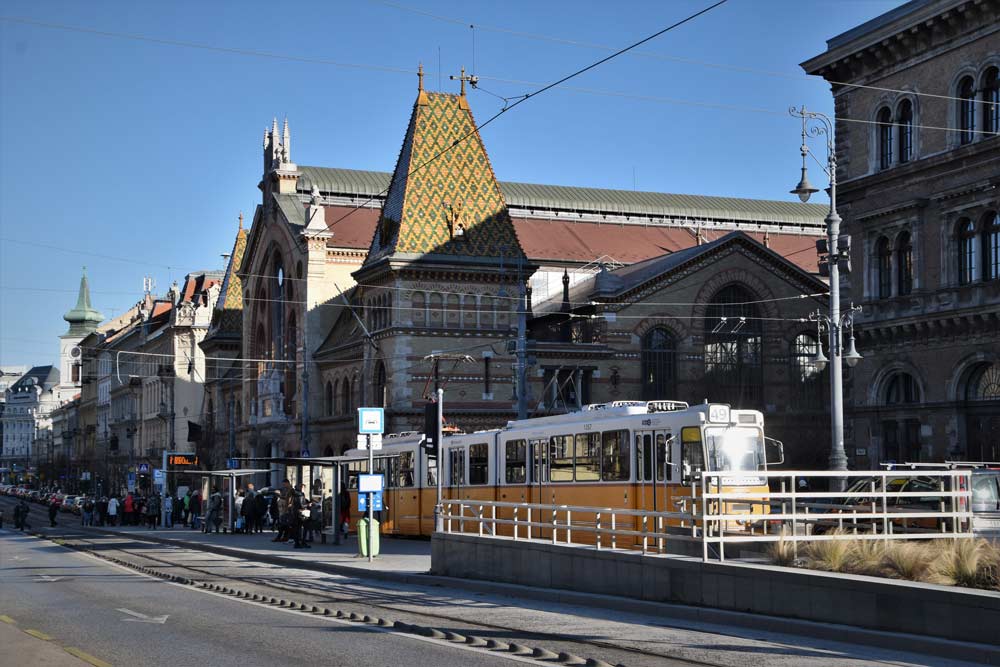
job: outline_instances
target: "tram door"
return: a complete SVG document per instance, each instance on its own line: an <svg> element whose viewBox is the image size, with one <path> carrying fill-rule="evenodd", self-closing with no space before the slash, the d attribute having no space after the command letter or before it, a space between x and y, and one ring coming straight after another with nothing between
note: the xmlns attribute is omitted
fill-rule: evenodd
<svg viewBox="0 0 1000 667"><path fill-rule="evenodd" d="M466 485L465 470L465 448L460 446L447 449L445 475L443 482L442 497L446 500L458 500L463 498L463 492ZM459 512L459 505L445 506L445 513L457 516ZM452 531L458 528L453 519Z"/></svg>
<svg viewBox="0 0 1000 667"><path fill-rule="evenodd" d="M671 484L675 482L676 472L672 454L673 446L671 434L668 430L635 431L636 473L636 508L655 512L672 512L678 510L674 505ZM656 527L649 524L649 529Z"/></svg>
<svg viewBox="0 0 1000 667"><path fill-rule="evenodd" d="M554 504L549 476L550 441L547 437L528 439L529 450L528 454L530 469L530 478L528 482L528 490L526 502L537 505L550 505ZM532 527L532 536L544 539L551 536L551 531L545 529ZM551 519L551 514L541 517L533 517L533 519L547 521Z"/></svg>

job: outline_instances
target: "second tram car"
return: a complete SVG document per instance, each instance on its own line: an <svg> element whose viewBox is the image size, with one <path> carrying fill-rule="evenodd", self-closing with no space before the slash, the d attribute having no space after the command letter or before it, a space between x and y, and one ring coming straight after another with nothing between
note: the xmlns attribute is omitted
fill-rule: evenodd
<svg viewBox="0 0 1000 667"><path fill-rule="evenodd" d="M691 480L702 471L756 472L767 468L763 415L757 410L733 410L722 404L691 405L678 401L620 402L585 406L580 412L508 422L506 428L447 436L443 440L443 498L456 500L489 501L675 512L692 491ZM422 434L411 432L386 436L374 459L374 472L384 474L382 533L410 536L430 536L433 532L439 463L421 447ZM352 497L352 525L360 517L356 511L357 474L368 472L367 451L355 449L338 458L347 469L347 481ZM767 491L765 477L741 476L722 481L728 489L739 485L747 491ZM726 507L727 513L766 513L766 506L748 503ZM574 541L593 541L593 532L573 533ZM510 525L497 528L498 534L510 534Z"/></svg>

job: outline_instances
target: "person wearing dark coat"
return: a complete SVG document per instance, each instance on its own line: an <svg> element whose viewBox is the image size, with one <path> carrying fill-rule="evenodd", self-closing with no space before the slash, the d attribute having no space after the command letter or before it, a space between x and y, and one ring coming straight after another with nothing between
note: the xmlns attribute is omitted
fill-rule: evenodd
<svg viewBox="0 0 1000 667"><path fill-rule="evenodd" d="M196 528L197 523L197 519L201 514L201 497L199 492L195 491L190 498L188 509L189 509L190 521L192 529Z"/></svg>
<svg viewBox="0 0 1000 667"><path fill-rule="evenodd" d="M56 527L57 525L55 520L59 509L60 503L54 501L49 504L48 512L50 523L50 527Z"/></svg>
<svg viewBox="0 0 1000 667"><path fill-rule="evenodd" d="M262 533L265 522L265 517L268 513L269 507L267 499L262 492L255 495L255 516L256 520L253 528L255 533Z"/></svg>

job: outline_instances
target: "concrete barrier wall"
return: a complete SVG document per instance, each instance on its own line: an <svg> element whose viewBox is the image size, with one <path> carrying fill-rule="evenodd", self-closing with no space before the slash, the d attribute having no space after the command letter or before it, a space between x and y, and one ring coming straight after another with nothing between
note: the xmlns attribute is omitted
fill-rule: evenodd
<svg viewBox="0 0 1000 667"><path fill-rule="evenodd" d="M649 601L698 605L727 610L850 625L870 629L1000 645L1000 593L859 576L741 563L702 562L700 558L674 555L645 555L634 552L598 550L584 547L488 537L435 533L432 540L432 572L440 575L627 597Z"/></svg>

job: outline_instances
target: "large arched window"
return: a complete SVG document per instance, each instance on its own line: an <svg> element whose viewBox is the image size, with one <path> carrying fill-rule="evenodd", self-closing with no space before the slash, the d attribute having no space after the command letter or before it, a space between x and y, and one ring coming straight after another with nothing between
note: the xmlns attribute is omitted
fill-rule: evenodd
<svg viewBox="0 0 1000 667"><path fill-rule="evenodd" d="M896 123L897 127L898 157L899 163L905 163L911 160L913 156L913 109L912 102L908 99L904 99L900 103L897 109Z"/></svg>
<svg viewBox="0 0 1000 667"><path fill-rule="evenodd" d="M892 166L893 158L893 128L891 111L888 107L884 107L878 111L876 119L877 124L878 148L878 160L880 169L887 169Z"/></svg>
<svg viewBox="0 0 1000 667"><path fill-rule="evenodd" d="M976 231L974 221L964 218L958 222L956 230L958 245L958 257L959 283L964 285L974 282L977 276L976 257Z"/></svg>
<svg viewBox="0 0 1000 667"><path fill-rule="evenodd" d="M334 394L332 381L327 381L325 386L324 405L324 416L332 416L334 408Z"/></svg>
<svg viewBox="0 0 1000 667"><path fill-rule="evenodd" d="M345 377L342 384L342 400L341 415L350 415L351 409L350 381Z"/></svg>
<svg viewBox="0 0 1000 667"><path fill-rule="evenodd" d="M641 357L642 387L642 399L647 400L653 400L672 399L676 398L676 354L677 342L675 337L664 327L655 327L647 332L642 338Z"/></svg>
<svg viewBox="0 0 1000 667"><path fill-rule="evenodd" d="M879 298L887 298L891 297L891 250L890 243L887 237L881 236L876 243L876 268L877 290Z"/></svg>
<svg viewBox="0 0 1000 667"><path fill-rule="evenodd" d="M981 86L983 111L982 115L984 132L994 134L1000 134L1000 70L996 67L990 67L984 73Z"/></svg>
<svg viewBox="0 0 1000 667"><path fill-rule="evenodd" d="M972 77L965 77L959 82L958 89L958 122L960 143L964 145L972 142L974 137L975 127L975 84Z"/></svg>
<svg viewBox="0 0 1000 667"><path fill-rule="evenodd" d="M973 369L966 384L965 395L965 401L1000 401L1000 364L994 364L984 363Z"/></svg>
<svg viewBox="0 0 1000 667"><path fill-rule="evenodd" d="M297 318L293 311L288 320L284 358L286 362L283 369L284 373L283 390L285 401L285 415L295 415L297 388Z"/></svg>
<svg viewBox="0 0 1000 667"><path fill-rule="evenodd" d="M799 409L818 409L822 407L822 400L823 374L814 361L819 348L819 342L813 334L807 333L801 333L794 338L791 349L791 381L790 394L793 406Z"/></svg>
<svg viewBox="0 0 1000 667"><path fill-rule="evenodd" d="M386 371L384 362L378 361L375 369L373 387L373 399L375 407L386 407L387 403L386 396Z"/></svg>
<svg viewBox="0 0 1000 667"><path fill-rule="evenodd" d="M726 402L737 408L761 408L763 401L763 369L762 328L757 309L751 302L755 300L752 294L741 285L730 285L719 291L709 303L704 322L705 358L705 384L712 395L708 397L710 401Z"/></svg>
<svg viewBox="0 0 1000 667"><path fill-rule="evenodd" d="M897 265L897 282L899 295L908 295L912 292L913 274L912 257L913 251L911 234L905 231L900 233L897 239L896 257Z"/></svg>
<svg viewBox="0 0 1000 667"><path fill-rule="evenodd" d="M990 211L982 217L983 273L984 280L1000 280L1000 211Z"/></svg>
<svg viewBox="0 0 1000 667"><path fill-rule="evenodd" d="M920 402L920 392L916 380L908 373L900 371L890 376L886 382L883 397L886 406L914 404Z"/></svg>

